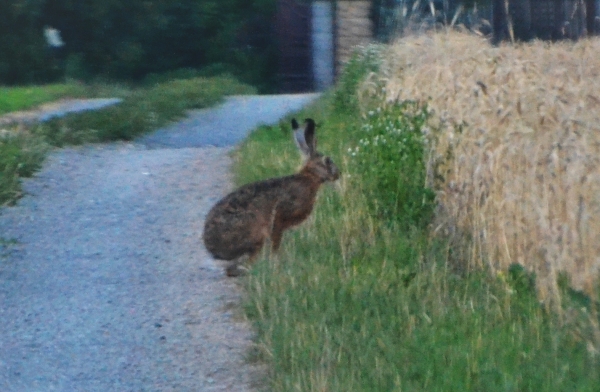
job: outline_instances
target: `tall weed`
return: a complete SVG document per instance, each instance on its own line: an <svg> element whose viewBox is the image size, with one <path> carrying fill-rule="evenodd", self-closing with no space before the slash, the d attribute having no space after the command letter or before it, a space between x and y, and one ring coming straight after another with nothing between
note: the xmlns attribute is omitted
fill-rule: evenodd
<svg viewBox="0 0 600 392"><path fill-rule="evenodd" d="M20 178L32 176L35 171L39 169L42 163L48 147L44 142L24 132L9 132L5 130L0 136L0 205L5 204L11 204L22 195L20 184Z"/></svg>
<svg viewBox="0 0 600 392"><path fill-rule="evenodd" d="M383 104L368 112L360 128L359 139L356 147L347 149L351 159L350 171L357 174L357 186L361 186L368 194L368 204L372 213L387 220L401 220L404 228L414 225L421 226L426 225L432 217L435 195L432 189L427 188L427 176L425 162L426 139L423 134L422 129L428 117L426 108L420 108L416 103L406 102L402 104Z"/></svg>

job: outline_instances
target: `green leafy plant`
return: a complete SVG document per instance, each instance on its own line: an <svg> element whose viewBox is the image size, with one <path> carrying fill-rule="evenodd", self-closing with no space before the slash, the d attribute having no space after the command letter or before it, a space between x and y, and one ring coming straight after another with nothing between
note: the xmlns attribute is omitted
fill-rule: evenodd
<svg viewBox="0 0 600 392"><path fill-rule="evenodd" d="M434 191L426 186L426 176L425 157L426 139L422 132L423 127L428 117L426 108L420 108L416 103L406 102L402 104L393 104L383 105L374 110L369 111L360 129L360 138L356 146L348 148L348 154L352 157L353 171L359 174L363 189L367 192L371 211L381 217L402 222L404 226L427 224L433 212L435 196Z"/></svg>
<svg viewBox="0 0 600 392"><path fill-rule="evenodd" d="M31 176L41 165L48 147L46 143L36 138L21 132L4 131L0 136L0 204L9 204L13 202L21 196L20 178Z"/></svg>
<svg viewBox="0 0 600 392"><path fill-rule="evenodd" d="M372 44L367 46L357 48L348 62L344 67L342 74L333 93L333 97L332 102L334 110L340 113L349 114L359 112L359 98L357 92L361 83L369 73L376 72L379 68L381 64L383 51L385 47L381 45Z"/></svg>

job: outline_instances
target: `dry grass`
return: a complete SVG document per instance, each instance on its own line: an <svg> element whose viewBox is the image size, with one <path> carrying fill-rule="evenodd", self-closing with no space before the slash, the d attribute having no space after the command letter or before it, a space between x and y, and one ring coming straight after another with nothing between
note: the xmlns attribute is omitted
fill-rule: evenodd
<svg viewBox="0 0 600 392"><path fill-rule="evenodd" d="M451 233L461 233L471 239L468 251L470 266L488 265L495 271L501 271L513 263L520 263L536 273L539 293L542 299L557 299L557 273L568 272L573 287L593 293L600 266L600 63L600 39L558 43L535 42L521 45L493 47L480 37L456 32L449 32L404 38L389 49L383 68L383 75L386 98L390 100L415 100L426 102L434 113L431 125L433 145L430 167L438 163L443 176L438 193L441 208L439 228Z"/></svg>

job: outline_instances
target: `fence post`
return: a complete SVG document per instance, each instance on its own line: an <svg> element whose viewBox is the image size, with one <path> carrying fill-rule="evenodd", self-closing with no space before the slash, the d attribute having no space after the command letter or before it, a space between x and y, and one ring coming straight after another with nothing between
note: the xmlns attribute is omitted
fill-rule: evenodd
<svg viewBox="0 0 600 392"><path fill-rule="evenodd" d="M508 18L507 7L505 2L509 0L493 0L492 16L493 38L493 43L498 44L509 36L508 31Z"/></svg>
<svg viewBox="0 0 600 392"><path fill-rule="evenodd" d="M596 22L596 0L585 0L586 6L585 12L586 10L586 29L588 37L596 34L596 30L595 26Z"/></svg>

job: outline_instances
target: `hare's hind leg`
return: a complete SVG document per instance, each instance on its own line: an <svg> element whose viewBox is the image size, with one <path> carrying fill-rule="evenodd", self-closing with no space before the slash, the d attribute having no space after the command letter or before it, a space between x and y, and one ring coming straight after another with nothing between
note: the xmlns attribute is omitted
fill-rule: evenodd
<svg viewBox="0 0 600 392"><path fill-rule="evenodd" d="M272 233L271 238L271 246L272 252L278 252L278 251L280 247L283 234L283 230L277 230Z"/></svg>
<svg viewBox="0 0 600 392"><path fill-rule="evenodd" d="M225 268L225 272L226 276L231 277L236 277L245 275L248 271L244 268L241 268L239 264L236 262L232 262Z"/></svg>
<svg viewBox="0 0 600 392"><path fill-rule="evenodd" d="M244 263L243 261L244 257L239 258L231 262L225 269L226 276L235 277L247 274L248 268L243 267L242 264L250 266L254 263L268 236L268 231L264 229L255 231L253 236L248 241L246 245L248 252L246 253L248 256Z"/></svg>
<svg viewBox="0 0 600 392"><path fill-rule="evenodd" d="M284 231L302 222L305 218L305 216L298 217L293 219L286 218L284 213L278 213L275 217L273 223L270 237L271 241L272 251L278 252L283 237Z"/></svg>
<svg viewBox="0 0 600 392"><path fill-rule="evenodd" d="M243 264L240 259L235 260L228 264L226 268L225 267L225 272L228 277L236 277L246 275L249 269L241 265L246 263L248 266L252 265L255 261L259 253L262 248L262 242L248 257L246 261Z"/></svg>

